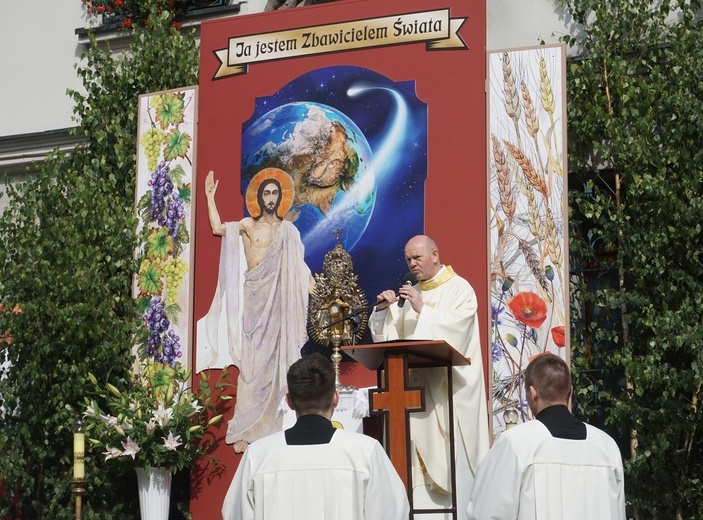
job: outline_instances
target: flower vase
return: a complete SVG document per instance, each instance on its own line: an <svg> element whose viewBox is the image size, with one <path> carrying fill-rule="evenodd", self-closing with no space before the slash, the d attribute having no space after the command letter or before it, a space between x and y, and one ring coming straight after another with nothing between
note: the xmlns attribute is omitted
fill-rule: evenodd
<svg viewBox="0 0 703 520"><path fill-rule="evenodd" d="M168 520L169 514L172 473L172 469L160 468L151 468L148 473L144 468L135 468L137 475L141 520Z"/></svg>

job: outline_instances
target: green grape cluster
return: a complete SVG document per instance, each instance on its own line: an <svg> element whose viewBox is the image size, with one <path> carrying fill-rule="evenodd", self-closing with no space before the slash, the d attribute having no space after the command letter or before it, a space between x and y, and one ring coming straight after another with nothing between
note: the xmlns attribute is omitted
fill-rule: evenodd
<svg viewBox="0 0 703 520"><path fill-rule="evenodd" d="M157 113L160 112L164 102L164 96L162 95L154 95L149 97L149 104Z"/></svg>
<svg viewBox="0 0 703 520"><path fill-rule="evenodd" d="M147 160L147 168L153 172L156 168L159 162L162 146L165 140L165 133L158 128L152 128L144 132L140 140L140 143L144 149Z"/></svg>
<svg viewBox="0 0 703 520"><path fill-rule="evenodd" d="M166 283L166 293L165 300L168 304L175 302L184 277L188 270L188 266L186 262L180 258L170 258L165 264L163 270Z"/></svg>

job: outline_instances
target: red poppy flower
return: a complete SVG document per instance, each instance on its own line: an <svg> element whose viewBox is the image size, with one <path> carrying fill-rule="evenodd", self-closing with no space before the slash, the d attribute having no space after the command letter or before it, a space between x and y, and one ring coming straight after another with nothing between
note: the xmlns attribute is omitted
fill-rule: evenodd
<svg viewBox="0 0 703 520"><path fill-rule="evenodd" d="M557 347L565 347L565 331L564 326L557 326L553 328L552 327L551 332L552 338Z"/></svg>
<svg viewBox="0 0 703 520"><path fill-rule="evenodd" d="M520 292L510 299L507 303L516 320L528 326L535 328L539 328L545 320L547 316L547 306L543 299L537 294L533 292Z"/></svg>

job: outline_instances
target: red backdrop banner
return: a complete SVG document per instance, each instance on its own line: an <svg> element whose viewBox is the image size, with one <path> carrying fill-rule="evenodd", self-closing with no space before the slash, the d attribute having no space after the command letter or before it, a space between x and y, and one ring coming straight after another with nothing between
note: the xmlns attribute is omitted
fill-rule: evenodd
<svg viewBox="0 0 703 520"><path fill-rule="evenodd" d="M207 314L217 283L221 239L211 233L204 187L205 175L213 169L219 182L216 199L222 221L234 221L246 216L243 172L252 158L243 154L243 137L259 114L286 89L297 88L296 100L305 102L304 89L329 96L332 83L342 75L358 72L367 81L371 75L386 82L382 89L404 91L407 113L395 105L380 138L368 137L375 156L376 186L369 208L356 236L345 229L342 236L359 269L360 281L370 302L380 290L398 287L404 271L403 244L414 234L422 232L436 239L443 261L472 284L479 300L479 312L485 368L488 324L487 184L486 180L485 3L454 0L430 4L418 0L342 1L206 22L202 24L199 96L195 250L194 321ZM212 455L223 465L219 470L203 465L192 475L191 508L194 520L218 518L224 496L240 459L224 441L226 421L212 434L217 443ZM344 383L361 387L375 384L375 375L355 366ZM362 115L355 117L355 131L372 134ZM320 256L308 258L306 243L306 260L315 274ZM378 173L384 165L393 170L393 178ZM224 419L231 418L233 401L229 401ZM368 116L380 110L367 105ZM307 80L323 77L317 84ZM394 216L403 220L396 226Z"/></svg>

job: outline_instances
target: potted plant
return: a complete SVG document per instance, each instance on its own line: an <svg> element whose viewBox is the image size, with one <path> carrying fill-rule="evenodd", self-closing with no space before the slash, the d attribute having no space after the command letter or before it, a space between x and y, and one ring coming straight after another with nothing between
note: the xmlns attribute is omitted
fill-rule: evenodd
<svg viewBox="0 0 703 520"><path fill-rule="evenodd" d="M86 423L86 434L91 450L100 450L106 461L111 460L126 470L132 468L136 469L139 484L142 518L167 518L170 498L170 485L172 472L189 468L208 448L202 441L207 428L223 419L221 414L216 414L207 372L203 372L199 393L195 393L191 386L191 373L176 363L175 367L148 359L140 362L138 367L122 388L107 382L102 384L90 373L89 377L94 388L85 399L84 419ZM224 387L227 375L225 371L213 388L220 390ZM148 512L154 509L157 517Z"/></svg>

